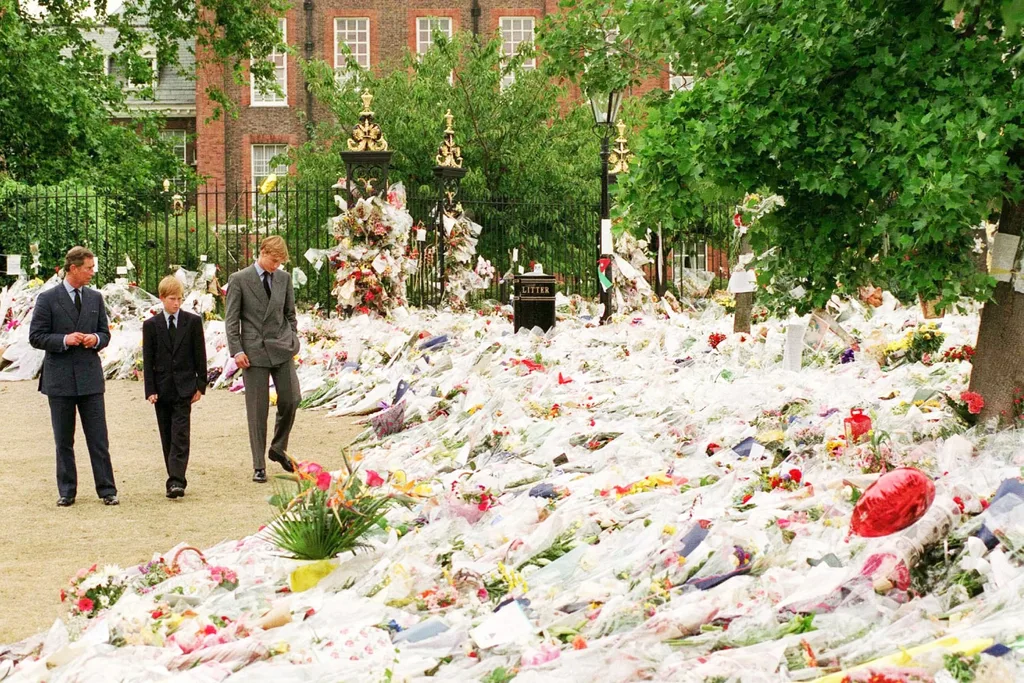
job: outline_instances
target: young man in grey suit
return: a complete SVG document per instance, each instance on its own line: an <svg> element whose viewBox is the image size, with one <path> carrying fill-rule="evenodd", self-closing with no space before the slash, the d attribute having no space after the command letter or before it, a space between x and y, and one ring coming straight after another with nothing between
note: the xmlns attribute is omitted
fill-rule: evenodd
<svg viewBox="0 0 1024 683"><path fill-rule="evenodd" d="M295 470L286 453L289 437L301 397L301 392L293 359L299 348L293 288L290 277L277 269L288 260L287 245L281 236L270 236L262 241L259 256L254 265L237 272L229 278L225 317L225 325L229 351L243 372L249 438L254 470L253 482L266 483L265 457L269 408L269 378L273 378L277 394L277 412L274 431L268 457L289 473Z"/></svg>
<svg viewBox="0 0 1024 683"><path fill-rule="evenodd" d="M97 494L106 505L119 505L110 457L104 400L105 380L98 352L110 343L110 335L103 297L99 292L86 287L95 272L95 257L88 249L76 245L67 254L65 260L65 277L61 284L42 293L37 298L30 325L30 345L45 352L38 389L48 397L56 451L58 506L68 507L74 504L77 493L77 473L74 451L76 409L81 421L90 457Z"/></svg>

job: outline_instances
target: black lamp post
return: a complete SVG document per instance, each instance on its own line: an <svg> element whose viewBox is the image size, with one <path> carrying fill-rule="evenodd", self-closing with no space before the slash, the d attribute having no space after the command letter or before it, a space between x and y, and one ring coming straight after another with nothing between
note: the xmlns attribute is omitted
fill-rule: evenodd
<svg viewBox="0 0 1024 683"><path fill-rule="evenodd" d="M609 158L610 154L609 143L612 136L621 100L621 91L610 91L591 93L590 98L595 123L594 128L601 140L601 197L600 212L601 224L597 234L597 249L598 263L607 258L609 264L604 274L608 280L612 281L612 272L610 262L612 249L610 223L609 190ZM611 286L602 290L599 273L598 282L600 300L604 307L602 323L607 321L611 314Z"/></svg>

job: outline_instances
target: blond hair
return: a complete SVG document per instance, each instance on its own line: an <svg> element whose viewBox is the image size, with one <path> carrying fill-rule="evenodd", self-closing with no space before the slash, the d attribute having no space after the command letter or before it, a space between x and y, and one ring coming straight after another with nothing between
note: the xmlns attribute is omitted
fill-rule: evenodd
<svg viewBox="0 0 1024 683"><path fill-rule="evenodd" d="M182 283L174 275L168 275L161 280L158 286L158 294L161 299L173 295L184 296L184 289Z"/></svg>
<svg viewBox="0 0 1024 683"><path fill-rule="evenodd" d="M287 261L289 256L287 245L285 240L280 236L274 235L266 238L262 241L260 248L260 253L281 259L283 261Z"/></svg>
<svg viewBox="0 0 1024 683"><path fill-rule="evenodd" d="M94 254L88 248L81 246L74 246L66 254L64 267L65 273L70 272L71 265L82 267L87 259L95 259Z"/></svg>

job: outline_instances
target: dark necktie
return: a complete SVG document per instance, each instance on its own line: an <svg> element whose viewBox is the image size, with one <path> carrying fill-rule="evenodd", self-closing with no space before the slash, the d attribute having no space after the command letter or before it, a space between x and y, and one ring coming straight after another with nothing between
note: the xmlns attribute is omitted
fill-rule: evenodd
<svg viewBox="0 0 1024 683"><path fill-rule="evenodd" d="M80 295L80 290L76 288L74 291L74 304L78 313L80 313L82 307Z"/></svg>
<svg viewBox="0 0 1024 683"><path fill-rule="evenodd" d="M174 342L176 335L175 315L171 315L169 318L169 323L168 330L172 343Z"/></svg>
<svg viewBox="0 0 1024 683"><path fill-rule="evenodd" d="M272 297L270 278L271 274L268 272L264 272L263 276L263 280L264 288L267 294L268 300Z"/></svg>

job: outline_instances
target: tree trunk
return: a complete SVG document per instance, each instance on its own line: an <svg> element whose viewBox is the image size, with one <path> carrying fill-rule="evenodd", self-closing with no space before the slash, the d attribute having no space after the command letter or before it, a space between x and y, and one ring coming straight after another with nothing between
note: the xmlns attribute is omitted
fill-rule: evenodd
<svg viewBox="0 0 1024 683"><path fill-rule="evenodd" d="M734 333L745 333L749 334L751 331L751 321L754 298L753 292L735 294ZM744 234L741 240L739 252L739 256L741 256L752 253L749 238Z"/></svg>
<svg viewBox="0 0 1024 683"><path fill-rule="evenodd" d="M1013 410L1014 390L1019 387L1024 388L1024 295L1014 292L1012 281L998 283L993 298L984 305L982 310L969 388L983 397L985 404L979 419L986 421L993 417L1005 417L1007 421L1012 420ZM999 224L999 232L1021 236L1024 225L1024 203L1015 203L1004 199Z"/></svg>

